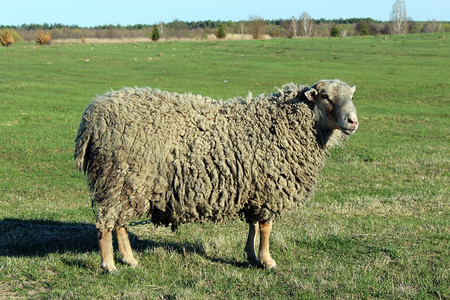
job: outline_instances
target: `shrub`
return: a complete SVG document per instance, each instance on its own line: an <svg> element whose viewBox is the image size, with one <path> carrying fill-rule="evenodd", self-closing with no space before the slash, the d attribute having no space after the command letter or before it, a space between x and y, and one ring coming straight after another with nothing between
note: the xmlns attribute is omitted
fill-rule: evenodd
<svg viewBox="0 0 450 300"><path fill-rule="evenodd" d="M357 29L360 33L360 35L364 36L369 35L370 31L369 24L366 22L360 22L362 23L358 23L356 27Z"/></svg>
<svg viewBox="0 0 450 300"><path fill-rule="evenodd" d="M339 37L341 33L340 28L335 24L334 24L331 29L331 36L334 37Z"/></svg>
<svg viewBox="0 0 450 300"><path fill-rule="evenodd" d="M219 24L218 28L216 30L215 34L218 39L224 39L226 37L227 33L225 31L223 24Z"/></svg>
<svg viewBox="0 0 450 300"><path fill-rule="evenodd" d="M208 39L208 35L206 30L203 30L200 36L201 41L202 40L206 40Z"/></svg>
<svg viewBox="0 0 450 300"><path fill-rule="evenodd" d="M0 35L0 41L2 45L7 47L8 46L14 44L14 39L13 35L8 31L10 30L5 30L3 34Z"/></svg>
<svg viewBox="0 0 450 300"><path fill-rule="evenodd" d="M154 25L151 37L152 41L158 41L160 38L160 32L158 26Z"/></svg>
<svg viewBox="0 0 450 300"><path fill-rule="evenodd" d="M278 26L274 24L268 24L266 30L269 35L273 38L282 37L282 36L286 36L286 29L280 26Z"/></svg>
<svg viewBox="0 0 450 300"><path fill-rule="evenodd" d="M295 32L294 31L291 26L290 26L287 31L287 37L290 38L295 38L296 36Z"/></svg>
<svg viewBox="0 0 450 300"><path fill-rule="evenodd" d="M40 31L37 34L36 39L36 43L40 45L49 45L51 42L51 36L50 32L46 32Z"/></svg>
<svg viewBox="0 0 450 300"><path fill-rule="evenodd" d="M21 42L23 40L21 36L14 30L9 28L7 28L5 29L1 31L0 30L0 35L4 34L6 32L4 31L8 31L13 37L14 41L14 43Z"/></svg>

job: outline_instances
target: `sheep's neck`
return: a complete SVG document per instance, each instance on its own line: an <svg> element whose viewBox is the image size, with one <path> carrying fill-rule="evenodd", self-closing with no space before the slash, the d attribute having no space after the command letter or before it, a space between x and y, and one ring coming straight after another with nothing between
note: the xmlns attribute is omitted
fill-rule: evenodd
<svg viewBox="0 0 450 300"><path fill-rule="evenodd" d="M314 128L316 131L317 137L317 141L321 148L331 148L337 145L341 145L341 142L347 138L340 130L334 129L323 128L323 125L321 123L322 113L313 102L308 100L302 93L301 96L291 99L287 101L283 102L283 105L291 105L299 103L303 103L307 105L312 110L314 119Z"/></svg>
<svg viewBox="0 0 450 300"><path fill-rule="evenodd" d="M322 116L322 112L315 105L312 109L314 114L315 127L317 132L317 139L320 145L324 148L331 148L337 145L340 145L342 141L346 140L346 136L339 130L335 129L323 128L321 120Z"/></svg>

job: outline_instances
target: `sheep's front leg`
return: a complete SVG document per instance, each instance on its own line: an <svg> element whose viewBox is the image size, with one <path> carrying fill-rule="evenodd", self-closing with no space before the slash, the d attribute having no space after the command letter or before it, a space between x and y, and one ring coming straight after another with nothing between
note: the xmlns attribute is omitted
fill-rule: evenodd
<svg viewBox="0 0 450 300"><path fill-rule="evenodd" d="M98 237L99 241L99 245L101 258L101 267L105 270L109 272L113 272L117 270L114 263L113 254L112 231L108 229L104 229L106 230L97 230Z"/></svg>
<svg viewBox="0 0 450 300"><path fill-rule="evenodd" d="M259 262L256 255L255 250L255 244L256 234L258 230L257 223L250 223L249 225L249 229L248 236L246 244L244 251L244 258L252 265L258 265Z"/></svg>
<svg viewBox="0 0 450 300"><path fill-rule="evenodd" d="M263 265L268 269L274 268L277 266L275 261L271 258L269 251L269 238L272 227L272 221L261 221L259 222L260 232L260 241L259 254L259 258Z"/></svg>
<svg viewBox="0 0 450 300"><path fill-rule="evenodd" d="M132 249L130 243L129 238L126 227L115 228L118 244L119 250L121 257L122 262L135 268L138 264L137 260L133 257Z"/></svg>

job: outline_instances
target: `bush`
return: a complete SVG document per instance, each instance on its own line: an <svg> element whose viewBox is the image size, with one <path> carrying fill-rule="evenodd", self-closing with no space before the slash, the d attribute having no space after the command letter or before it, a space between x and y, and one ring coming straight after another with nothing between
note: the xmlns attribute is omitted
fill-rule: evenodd
<svg viewBox="0 0 450 300"><path fill-rule="evenodd" d="M1 31L0 30L0 35L4 34L6 32L4 31L8 31L13 37L14 41L14 43L21 42L23 40L21 36L14 30L9 28L7 28L5 29Z"/></svg>
<svg viewBox="0 0 450 300"><path fill-rule="evenodd" d="M207 40L208 38L208 34L206 30L203 30L200 36L200 39L203 40Z"/></svg>
<svg viewBox="0 0 450 300"><path fill-rule="evenodd" d="M367 22L362 22L357 24L356 29L359 31L360 35L365 36L370 34L370 30L369 25Z"/></svg>
<svg viewBox="0 0 450 300"><path fill-rule="evenodd" d="M340 28L335 24L334 24L331 29L331 36L334 37L339 37L341 33Z"/></svg>
<svg viewBox="0 0 450 300"><path fill-rule="evenodd" d="M37 34L36 39L36 43L40 45L49 45L51 42L51 36L50 32L46 32L44 33L43 31L39 31Z"/></svg>
<svg viewBox="0 0 450 300"><path fill-rule="evenodd" d="M272 24L268 24L266 30L269 35L273 38L277 38L279 37L286 36L286 29L280 26L279 26Z"/></svg>
<svg viewBox="0 0 450 300"><path fill-rule="evenodd" d="M223 24L219 24L219 25L215 33L216 37L219 39L224 39L226 37L227 33L225 31Z"/></svg>
<svg viewBox="0 0 450 300"><path fill-rule="evenodd" d="M158 41L160 38L160 32L158 26L154 25L151 37L152 41Z"/></svg>
<svg viewBox="0 0 450 300"><path fill-rule="evenodd" d="M14 39L13 35L8 31L10 30L5 30L3 34L0 35L0 41L3 46L7 46L6 47L11 45L14 44Z"/></svg>

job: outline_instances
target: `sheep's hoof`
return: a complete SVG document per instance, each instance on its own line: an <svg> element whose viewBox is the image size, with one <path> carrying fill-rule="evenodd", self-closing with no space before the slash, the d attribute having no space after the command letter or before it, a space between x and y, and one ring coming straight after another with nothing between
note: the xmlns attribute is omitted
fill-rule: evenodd
<svg viewBox="0 0 450 300"><path fill-rule="evenodd" d="M263 266L259 259L255 256L254 255L250 256L245 252L244 253L244 259L246 259L249 267L254 267L263 268Z"/></svg>
<svg viewBox="0 0 450 300"><path fill-rule="evenodd" d="M106 264L102 264L101 267L103 270L109 273L112 273L117 272L117 268L115 267L114 263L111 264L107 263Z"/></svg>
<svg viewBox="0 0 450 300"><path fill-rule="evenodd" d="M266 262L264 261L263 260L262 264L265 269L276 269L278 267L276 263L273 259L270 260Z"/></svg>
<svg viewBox="0 0 450 300"><path fill-rule="evenodd" d="M252 260L247 260L248 263L250 267L264 268L264 267L260 260L259 259L256 259Z"/></svg>
<svg viewBox="0 0 450 300"><path fill-rule="evenodd" d="M136 268L138 265L138 261L136 259L132 258L127 258L129 259L124 259L120 260L123 261L121 262L131 267Z"/></svg>

